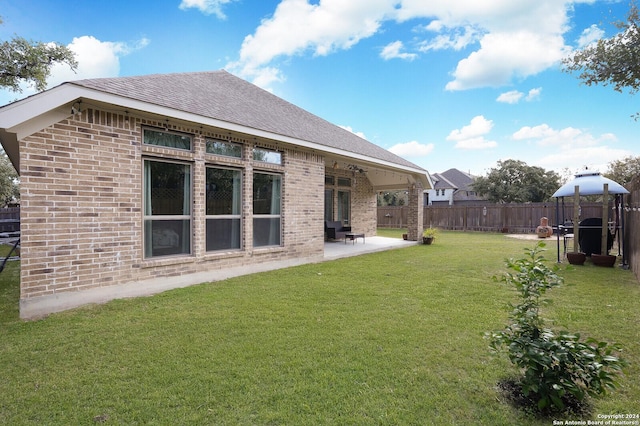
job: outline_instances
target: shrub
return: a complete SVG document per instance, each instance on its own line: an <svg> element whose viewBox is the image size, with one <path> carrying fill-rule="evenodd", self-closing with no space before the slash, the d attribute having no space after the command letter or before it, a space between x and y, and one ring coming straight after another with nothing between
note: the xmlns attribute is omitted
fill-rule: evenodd
<svg viewBox="0 0 640 426"><path fill-rule="evenodd" d="M524 250L529 254L520 260L507 260L507 267L513 271L503 274L502 281L516 288L519 298L519 303L511 306L510 322L504 330L485 334L490 340L490 346L493 351L499 352L505 348L511 362L523 373L519 380L522 393L530 400L535 401L538 411L564 411L566 402L572 397L581 402L589 395L605 394L607 390L614 390L617 384L614 379L626 363L616 355L621 350L618 346L590 338L582 341L579 334L566 331L556 332L545 326L545 321L540 315L540 306L550 301L542 298L548 290L562 284L563 280L555 271L544 264L545 260L541 254L545 243L538 243L535 248Z"/></svg>

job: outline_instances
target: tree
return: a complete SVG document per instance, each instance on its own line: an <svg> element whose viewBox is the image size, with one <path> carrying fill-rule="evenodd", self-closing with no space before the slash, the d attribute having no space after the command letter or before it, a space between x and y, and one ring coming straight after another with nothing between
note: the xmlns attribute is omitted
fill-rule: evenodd
<svg viewBox="0 0 640 426"><path fill-rule="evenodd" d="M540 167L530 166L519 160L506 160L497 162L497 167L490 170L486 177L478 177L472 185L475 191L481 196L486 196L489 201L496 203L511 203L542 202L548 200L560 185L560 176L552 171L546 171Z"/></svg>
<svg viewBox="0 0 640 426"><path fill-rule="evenodd" d="M8 41L0 42L0 87L7 88L15 92L21 92L20 83L24 82L33 84L36 90L41 91L46 88L46 81L50 74L52 64L61 63L67 64L74 72L77 67L77 62L73 53L70 49L57 43L47 43L30 41L17 36Z"/></svg>
<svg viewBox="0 0 640 426"><path fill-rule="evenodd" d="M580 72L578 77L585 84L589 86L597 84L612 85L615 91L622 92L626 88L633 94L637 93L640 88L640 16L636 2L632 0L626 22L618 22L614 24L621 32L610 38L597 40L598 42L576 51L570 56L563 60L564 70L568 72Z"/></svg>
<svg viewBox="0 0 640 426"><path fill-rule="evenodd" d="M4 152L0 150L0 207L3 207L12 202L19 200L20 194L19 187L18 176L14 168L9 159Z"/></svg>
<svg viewBox="0 0 640 426"><path fill-rule="evenodd" d="M640 176L640 157L627 156L622 159L613 161L608 164L608 169L604 176L617 182L624 186L630 183L636 177Z"/></svg>
<svg viewBox="0 0 640 426"><path fill-rule="evenodd" d="M404 206L407 202L407 195L406 191L392 191L378 194L377 201L378 206Z"/></svg>

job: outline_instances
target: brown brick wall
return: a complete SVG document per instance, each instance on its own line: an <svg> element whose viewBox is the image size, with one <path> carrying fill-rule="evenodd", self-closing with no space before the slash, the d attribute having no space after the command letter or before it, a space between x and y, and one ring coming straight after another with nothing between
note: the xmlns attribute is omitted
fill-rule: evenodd
<svg viewBox="0 0 640 426"><path fill-rule="evenodd" d="M141 142L142 125L166 127L164 118L157 121L126 115L88 109L80 114L51 126L20 141L21 183L21 219L22 233L21 298L25 299L83 289L221 269L278 259L321 256L323 251L322 239L323 219L324 158L316 154L279 147L272 141L262 141L236 136L231 140L244 144L247 159L253 144L282 150L284 164L280 166L257 164L249 160L228 159L205 153L205 137L230 138L226 130L170 123L169 129L193 134L194 148L192 152L181 152L167 148L143 146ZM148 260L143 259L142 232L142 177L143 159L150 156L187 161L192 164L193 188L192 255ZM206 163L239 168L243 170L243 249L239 251L207 253L205 248L204 187ZM253 249L252 244L251 207L252 174L255 168L282 174L282 218L283 230L282 247Z"/></svg>

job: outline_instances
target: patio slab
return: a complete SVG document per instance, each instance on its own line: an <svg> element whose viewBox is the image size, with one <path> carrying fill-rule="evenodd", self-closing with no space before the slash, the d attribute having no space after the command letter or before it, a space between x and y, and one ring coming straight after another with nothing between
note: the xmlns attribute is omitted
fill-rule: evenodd
<svg viewBox="0 0 640 426"><path fill-rule="evenodd" d="M346 243L342 240L332 241L325 242L324 249L324 260L332 260L376 252L406 247L418 244L416 241L406 241L401 239L376 236L364 238L359 238L354 242L347 240Z"/></svg>

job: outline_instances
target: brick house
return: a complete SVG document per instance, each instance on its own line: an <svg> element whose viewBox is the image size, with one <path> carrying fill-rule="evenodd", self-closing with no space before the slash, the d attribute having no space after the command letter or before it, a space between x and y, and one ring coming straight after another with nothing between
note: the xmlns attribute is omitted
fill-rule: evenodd
<svg viewBox="0 0 640 426"><path fill-rule="evenodd" d="M223 278L226 269L279 261L295 264L317 261L324 256L324 219L343 220L368 237L376 232L376 191L391 189L408 189L413 212L409 230L410 238L417 241L422 229L421 196L424 188L430 188L429 175L423 169L359 137L226 72L208 72L81 80L67 83L0 108L0 141L21 177L21 317L30 318L88 303L153 293L167 289Z"/></svg>

